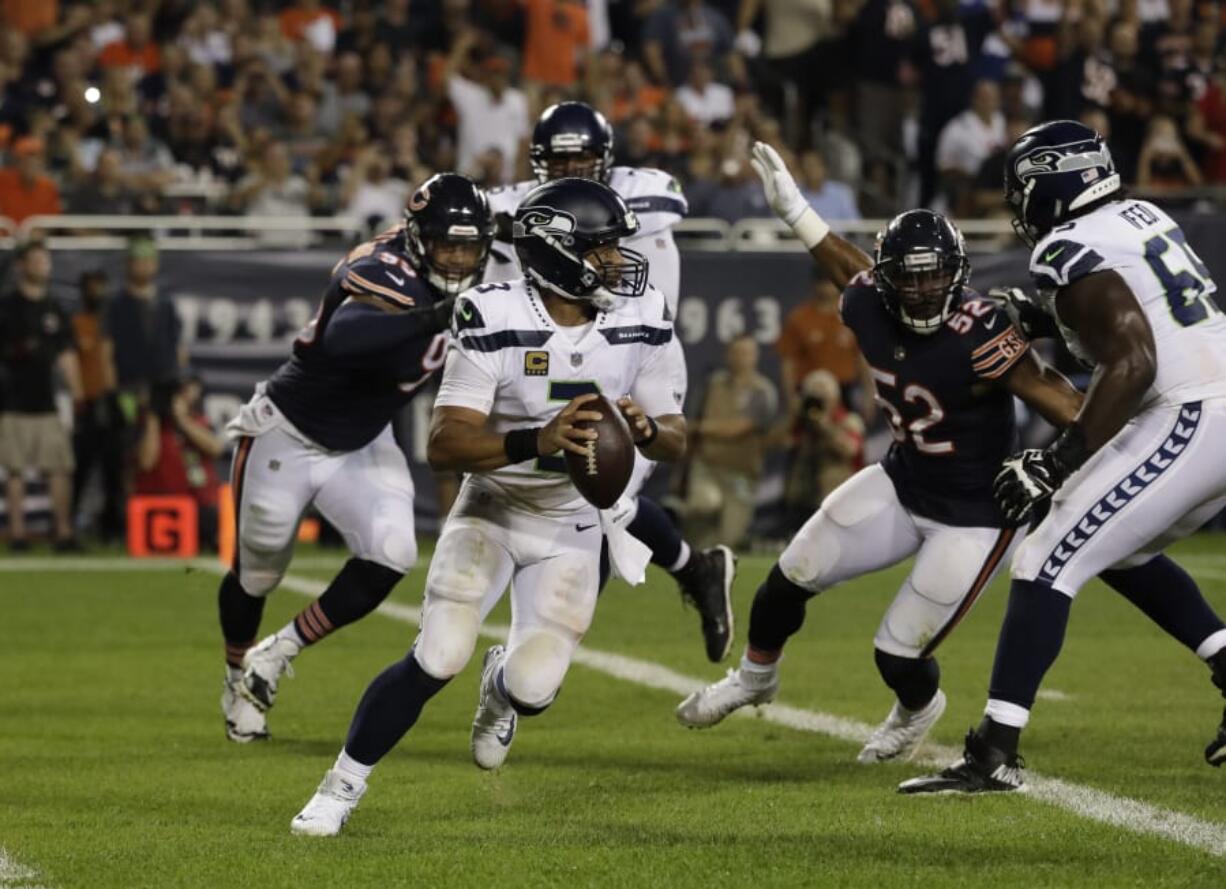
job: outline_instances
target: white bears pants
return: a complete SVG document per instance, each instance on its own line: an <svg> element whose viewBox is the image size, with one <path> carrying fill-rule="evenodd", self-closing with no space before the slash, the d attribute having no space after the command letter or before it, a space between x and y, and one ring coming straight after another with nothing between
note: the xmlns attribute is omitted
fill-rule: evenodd
<svg viewBox="0 0 1226 889"><path fill-rule="evenodd" d="M1025 539L1015 556L1012 573L1015 579L1043 581L1072 598L1084 583L1105 569L1133 567L1148 561L1173 542L1192 533L1226 506L1226 398L1179 405L1159 405L1141 412L1081 467L1054 495L1048 515Z"/></svg>
<svg viewBox="0 0 1226 889"><path fill-rule="evenodd" d="M915 565L881 621L873 643L881 651L905 658L928 657L965 616L1020 541L1020 533L1014 528L962 527L943 524L910 512L898 500L893 483L879 464L863 469L834 490L788 545L778 563L785 578L811 592L821 592L839 583L895 564L915 554Z"/></svg>
<svg viewBox="0 0 1226 889"><path fill-rule="evenodd" d="M288 567L301 517L311 503L342 534L352 555L407 574L417 560L413 505L414 487L405 458L396 443L390 426L363 448L349 452L330 452L317 447L281 423L254 435L239 438L231 473L237 524L236 572L243 589L252 596L264 596L276 587Z"/></svg>
<svg viewBox="0 0 1226 889"><path fill-rule="evenodd" d="M428 573L420 634L416 644L416 657L423 670L436 678L447 679L461 671L473 654L480 624L511 584L512 619L503 676L507 692L517 703L534 708L548 706L562 684L573 653L591 623L597 602L602 534L597 509L586 506L562 517L545 517L512 504L471 477L466 480L443 529Z"/></svg>

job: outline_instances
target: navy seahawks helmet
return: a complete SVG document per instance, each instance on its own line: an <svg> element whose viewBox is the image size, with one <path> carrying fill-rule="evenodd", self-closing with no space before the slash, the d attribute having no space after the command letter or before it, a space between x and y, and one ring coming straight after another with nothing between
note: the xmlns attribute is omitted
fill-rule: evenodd
<svg viewBox="0 0 1226 889"><path fill-rule="evenodd" d="M568 176L578 176L605 181L613 164L613 131L603 115L585 103L572 101L555 104L544 111L534 128L529 153L532 171L540 183Z"/></svg>
<svg viewBox="0 0 1226 889"><path fill-rule="evenodd" d="M919 334L933 334L952 316L962 287L970 281L970 266L961 232L943 215L924 209L915 209L896 216L878 237L873 275L875 283L888 311L903 325Z"/></svg>
<svg viewBox="0 0 1226 889"><path fill-rule="evenodd" d="M1076 121L1060 120L1041 124L1023 133L1005 156L1005 195L1014 215L1014 230L1031 247L1051 229L1120 190L1121 180L1105 141L1095 130Z"/></svg>
<svg viewBox="0 0 1226 889"><path fill-rule="evenodd" d="M405 229L406 251L413 265L431 286L446 295L456 295L480 282L494 235L494 223L487 197L479 187L465 176L453 173L433 175L414 192L405 211Z"/></svg>
<svg viewBox="0 0 1226 889"><path fill-rule="evenodd" d="M602 310L610 309L618 297L639 297L645 292L648 278L648 262L644 256L618 244L639 231L639 221L620 196L604 184L590 179L563 178L535 187L522 201L516 211L513 226L513 246L526 277L536 285L570 299L590 301ZM616 245L616 253L608 249Z"/></svg>

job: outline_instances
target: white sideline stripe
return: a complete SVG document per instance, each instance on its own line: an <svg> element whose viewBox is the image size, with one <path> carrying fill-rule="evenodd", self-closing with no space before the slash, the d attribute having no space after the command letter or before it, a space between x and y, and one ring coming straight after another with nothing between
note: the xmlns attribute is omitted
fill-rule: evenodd
<svg viewBox="0 0 1226 889"><path fill-rule="evenodd" d="M36 882L39 876L38 872L33 869L18 863L8 856L7 848L0 847L0 888L5 889L46 889L48 888Z"/></svg>
<svg viewBox="0 0 1226 889"><path fill-rule="evenodd" d="M1056 689L1040 689L1037 693L1036 697L1041 700L1046 700L1056 702L1066 702L1073 699L1072 695Z"/></svg>
<svg viewBox="0 0 1226 889"><path fill-rule="evenodd" d="M1136 833L1154 835L1226 859L1226 824L1204 821L1190 815L1064 781L1027 772L1027 796L1085 818ZM610 676L646 687L686 695L706 685L708 681L680 674L659 664L580 647L573 661ZM819 734L854 743L863 743L875 727L854 720L776 703L749 711L740 711L733 716L760 719L790 728ZM90 563L94 570L131 570L133 563L125 559L81 559L63 558L54 560L12 559L23 570L74 571L78 563ZM960 758L961 749L928 744L914 761L923 765L943 765ZM403 623L416 624L420 616L420 608L386 601L376 611ZM318 596L326 586L323 582L288 574L281 585L304 596ZM168 561L149 566L167 569L190 567L219 574L224 568L214 560ZM503 640L509 629L504 625L486 625L481 634ZM0 848L0 875L5 867L18 868ZM18 889L1 882L2 889ZM42 568L27 567L42 561ZM0 562L0 571L9 563Z"/></svg>

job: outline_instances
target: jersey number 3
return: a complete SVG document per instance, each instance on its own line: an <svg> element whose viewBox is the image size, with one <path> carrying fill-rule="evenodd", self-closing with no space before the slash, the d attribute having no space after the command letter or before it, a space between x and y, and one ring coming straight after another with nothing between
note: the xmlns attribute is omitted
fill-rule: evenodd
<svg viewBox="0 0 1226 889"><path fill-rule="evenodd" d="M924 405L928 412L907 422L895 405L878 394L876 400L885 412L895 441L904 445L909 438L919 452L926 455L952 455L955 450L953 442L946 440L932 441L925 438L925 433L944 419L945 412L937 398L928 388L912 382L904 387L902 393L903 401L909 404ZM888 387L894 389L897 383L897 375L873 368L872 374L878 388Z"/></svg>

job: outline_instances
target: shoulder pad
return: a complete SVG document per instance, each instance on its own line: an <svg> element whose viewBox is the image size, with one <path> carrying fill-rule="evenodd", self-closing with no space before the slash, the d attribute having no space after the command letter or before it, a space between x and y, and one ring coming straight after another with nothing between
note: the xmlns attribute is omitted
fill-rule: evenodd
<svg viewBox="0 0 1226 889"><path fill-rule="evenodd" d="M945 327L962 336L969 351L973 370L976 376L987 379L996 379L1005 373L1029 349L1029 344L1013 325L1006 312L993 300L981 297L973 291L968 291Z"/></svg>
<svg viewBox="0 0 1226 889"><path fill-rule="evenodd" d="M342 291L352 295L366 295L375 297L401 307L432 303L433 299L427 286L417 275L416 271L398 251L385 250L375 252L341 264L337 269L335 276Z"/></svg>
<svg viewBox="0 0 1226 889"><path fill-rule="evenodd" d="M614 167L610 172L609 185L622 196L630 209L641 216L648 214L671 214L683 219L688 214L689 208L679 182L669 173L653 168ZM664 226L644 223L644 229L649 232ZM664 225L671 225L672 221L664 222Z"/></svg>
<svg viewBox="0 0 1226 889"><path fill-rule="evenodd" d="M1035 247L1031 255L1029 269L1032 277L1040 290L1055 290L1069 285L1081 278L1099 269L1103 262L1102 255L1082 241L1074 227L1061 226L1041 240Z"/></svg>
<svg viewBox="0 0 1226 889"><path fill-rule="evenodd" d="M514 184L492 188L487 193L492 213L496 216L502 214L513 215L525 196L538 184L535 180L526 180Z"/></svg>
<svg viewBox="0 0 1226 889"><path fill-rule="evenodd" d="M870 269L856 274L846 286L840 296L838 307L839 314L846 325L852 325L850 320L869 299L880 300Z"/></svg>

